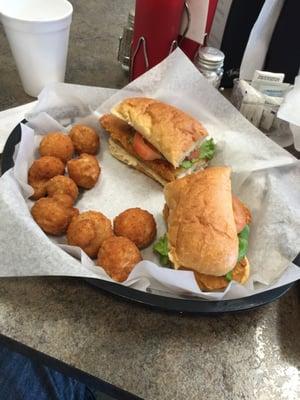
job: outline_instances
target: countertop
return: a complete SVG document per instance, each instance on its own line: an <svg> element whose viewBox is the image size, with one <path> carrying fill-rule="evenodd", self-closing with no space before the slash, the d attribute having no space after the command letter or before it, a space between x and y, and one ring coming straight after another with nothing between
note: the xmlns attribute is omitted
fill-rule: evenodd
<svg viewBox="0 0 300 400"><path fill-rule="evenodd" d="M299 287L293 288L282 298L272 304L247 313L221 316L213 318L190 316L154 311L135 304L128 303L98 290L82 280L61 278L0 279L0 329L1 333L142 397L151 400L219 399L238 400L244 399L277 400L299 400L300 388L299 372L300 362L300 304Z"/></svg>
<svg viewBox="0 0 300 400"><path fill-rule="evenodd" d="M93 287L80 279L54 278L0 279L0 333L67 363L148 400L220 399L237 400L246 399L273 400L295 400L300 398L300 306L299 286L295 286L281 299L260 309L241 314L227 315L211 318L158 312L139 305L125 302ZM112 87L122 87L127 81L116 60L116 52L118 39L133 1L108 1L78 0L72 2L74 6L74 18L71 32L68 64L66 82ZM0 30L0 110L33 100L23 92L10 51L2 30Z"/></svg>

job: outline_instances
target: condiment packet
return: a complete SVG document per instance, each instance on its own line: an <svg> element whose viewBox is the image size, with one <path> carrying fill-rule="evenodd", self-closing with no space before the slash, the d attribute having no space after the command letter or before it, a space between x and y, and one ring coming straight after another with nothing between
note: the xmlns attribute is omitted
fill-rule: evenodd
<svg viewBox="0 0 300 400"><path fill-rule="evenodd" d="M300 152L300 118L299 114L300 100L300 76L296 76L294 87L286 96L282 104L279 109L278 113L278 117L290 123L290 127L294 137L294 144L296 149Z"/></svg>

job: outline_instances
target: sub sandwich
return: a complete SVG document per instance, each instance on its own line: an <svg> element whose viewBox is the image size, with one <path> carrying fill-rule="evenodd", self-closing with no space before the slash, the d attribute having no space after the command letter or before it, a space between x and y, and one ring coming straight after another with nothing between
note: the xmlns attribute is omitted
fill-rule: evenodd
<svg viewBox="0 0 300 400"><path fill-rule="evenodd" d="M234 280L243 284L248 280L250 267L246 255L248 247L249 227L251 216L249 209L231 192L230 167L211 167L167 184L164 189L166 204L164 210L164 216L167 226L167 233L154 246L154 250L161 255L161 264L171 263L175 269L185 269L194 271L196 281L201 289L207 291L223 290L230 281Z"/></svg>
<svg viewBox="0 0 300 400"><path fill-rule="evenodd" d="M105 114L100 119L100 124L110 134L109 143L109 150L114 157L151 177L163 185L206 166L208 161L214 156L215 145L212 139L208 139L208 133L201 123L189 115L175 107L154 99L138 97L136 98L128 98L119 103L111 110L111 114Z"/></svg>

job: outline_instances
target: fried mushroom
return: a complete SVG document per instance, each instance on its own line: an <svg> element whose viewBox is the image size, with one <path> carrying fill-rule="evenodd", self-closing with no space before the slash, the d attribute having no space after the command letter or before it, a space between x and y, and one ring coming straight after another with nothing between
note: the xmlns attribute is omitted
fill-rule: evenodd
<svg viewBox="0 0 300 400"><path fill-rule="evenodd" d="M73 219L70 224L67 231L67 241L69 245L77 246L81 248L88 256L92 258L96 258L100 246L104 240L113 235L111 221L105 216L101 212L91 211L87 211L82 213Z"/></svg>
<svg viewBox="0 0 300 400"><path fill-rule="evenodd" d="M74 199L69 195L65 194L54 194L51 198L55 200L57 202L65 207L69 207L67 208L73 207L74 203Z"/></svg>
<svg viewBox="0 0 300 400"><path fill-rule="evenodd" d="M74 151L74 147L72 141L69 136L61 132L50 132L43 138L39 146L39 151L41 156L53 156L58 158L65 163L72 158Z"/></svg>
<svg viewBox="0 0 300 400"><path fill-rule="evenodd" d="M84 153L77 158L68 161L67 166L68 173L71 179L80 187L87 189L94 187L99 177L101 170L99 164L97 160L94 156Z"/></svg>
<svg viewBox="0 0 300 400"><path fill-rule="evenodd" d="M73 203L75 202L78 196L78 188L74 181L70 178L66 176L59 175L52 178L46 183L46 192L49 197L53 197L56 195L67 195L71 197L73 201Z"/></svg>
<svg viewBox="0 0 300 400"><path fill-rule="evenodd" d="M104 241L100 247L97 259L97 264L103 268L110 277L116 281L121 282L125 281L137 263L141 261L142 257L138 248L132 241L125 237L117 236L112 236Z"/></svg>
<svg viewBox="0 0 300 400"><path fill-rule="evenodd" d="M154 218L152 214L147 211L140 208L131 208L124 211L120 214L114 219L114 231L115 235L127 237L129 239L140 249L142 249L148 246L152 243L156 236L156 223Z"/></svg>
<svg viewBox="0 0 300 400"><path fill-rule="evenodd" d="M79 125L74 125L70 131L69 135L73 143L76 152L80 154L85 153L92 155L96 155L98 153L100 144L99 136L94 129L85 125L81 125L77 124Z"/></svg>
<svg viewBox="0 0 300 400"><path fill-rule="evenodd" d="M71 220L74 216L78 215L78 209L64 205L52 198L46 197L38 200L33 206L31 210L31 214L36 222L41 228L46 233L57 236L63 234L66 230Z"/></svg>
<svg viewBox="0 0 300 400"><path fill-rule="evenodd" d="M31 198L36 200L46 195L46 185L48 180L58 175L63 175L64 173L65 167L62 161L56 157L50 156L44 156L39 159L34 161L30 168L28 172L28 183L34 188L34 193Z"/></svg>

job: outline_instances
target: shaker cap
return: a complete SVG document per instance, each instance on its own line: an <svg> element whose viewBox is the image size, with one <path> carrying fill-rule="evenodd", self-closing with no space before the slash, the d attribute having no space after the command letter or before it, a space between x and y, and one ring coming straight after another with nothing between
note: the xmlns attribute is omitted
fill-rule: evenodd
<svg viewBox="0 0 300 400"><path fill-rule="evenodd" d="M223 52L221 50L211 47L203 47L199 49L198 57L208 62L218 63L224 60L225 56Z"/></svg>
<svg viewBox="0 0 300 400"><path fill-rule="evenodd" d="M223 52L215 48L211 47L203 47L199 49L199 50L195 60L195 64L202 68L204 68L210 70L214 70L219 68L223 66L225 56Z"/></svg>

